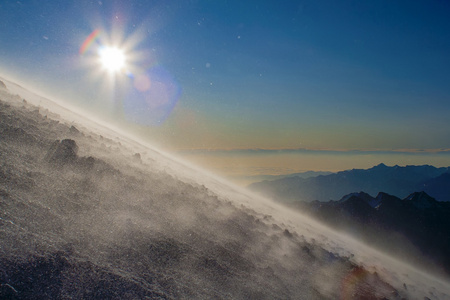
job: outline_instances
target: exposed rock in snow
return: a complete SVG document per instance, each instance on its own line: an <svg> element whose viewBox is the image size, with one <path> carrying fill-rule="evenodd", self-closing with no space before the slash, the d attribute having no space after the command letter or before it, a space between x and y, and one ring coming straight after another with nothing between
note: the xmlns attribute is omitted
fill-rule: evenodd
<svg viewBox="0 0 450 300"><path fill-rule="evenodd" d="M449 299L450 291L445 283L359 243L325 228L316 222L289 209L242 191L135 140L72 115L62 118L46 112L47 118L16 101L22 101L12 96L5 98L10 104L0 103L2 138L6 128L22 128L24 136L32 137L19 142L11 138L2 139L0 149L0 298L25 299L306 299L339 299L344 295L356 299ZM68 140L69 126L76 126L81 134ZM132 162L134 153L143 153L140 164ZM61 162L64 167L49 162L43 157ZM31 103L37 102L28 94Z"/></svg>
<svg viewBox="0 0 450 300"><path fill-rule="evenodd" d="M65 139L61 141L58 140L53 143L45 156L45 160L51 163L64 164L75 162L77 158L78 147L75 141L70 139Z"/></svg>
<svg viewBox="0 0 450 300"><path fill-rule="evenodd" d="M69 133L72 135L76 136L80 134L80 132L76 127L72 125L69 130Z"/></svg>

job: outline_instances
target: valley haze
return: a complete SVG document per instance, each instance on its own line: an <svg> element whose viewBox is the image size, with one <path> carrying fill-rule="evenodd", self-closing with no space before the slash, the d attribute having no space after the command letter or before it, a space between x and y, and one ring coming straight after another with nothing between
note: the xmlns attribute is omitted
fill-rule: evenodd
<svg viewBox="0 0 450 300"><path fill-rule="evenodd" d="M306 216L242 189L117 130L103 126L53 102L32 93L2 77L5 86L0 88L1 109L0 196L1 201L0 296L14 299L75 297L89 299L105 297L115 299L151 298L168 299L176 298L341 299L365 298L376 299L450 299L448 280L395 259L349 237L331 230Z"/></svg>

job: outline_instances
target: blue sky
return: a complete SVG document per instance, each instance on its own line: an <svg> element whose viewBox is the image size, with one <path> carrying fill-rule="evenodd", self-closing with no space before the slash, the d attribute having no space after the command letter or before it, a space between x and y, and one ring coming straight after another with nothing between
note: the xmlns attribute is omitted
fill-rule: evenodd
<svg viewBox="0 0 450 300"><path fill-rule="evenodd" d="M140 135L170 150L211 149L259 149L365 150L376 151L450 148L450 3L446 1L128 1L7 1L0 2L0 73L20 80L37 89L106 118L124 119L123 125ZM96 45L112 43L127 49L129 71L113 76L100 72L93 47L87 54L80 55L79 50L85 40L97 28L103 32ZM141 75L171 86L167 105L161 108L161 114L149 113L145 96L135 90L136 81ZM439 164L450 164L445 154ZM396 155L400 165L404 162Z"/></svg>

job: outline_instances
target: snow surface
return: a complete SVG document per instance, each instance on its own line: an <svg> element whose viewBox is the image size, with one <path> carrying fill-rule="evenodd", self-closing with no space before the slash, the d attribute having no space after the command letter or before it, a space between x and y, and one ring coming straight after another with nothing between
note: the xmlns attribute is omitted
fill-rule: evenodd
<svg viewBox="0 0 450 300"><path fill-rule="evenodd" d="M115 290L114 298L132 298L138 295L154 298L321 299L350 299L360 297L371 299L450 299L450 288L448 281L426 273L332 230L301 214L229 183L208 172L170 155L113 127L85 117L2 78L8 90L0 87L0 99L12 106L1 116L17 122L34 115L24 126L25 133L33 133L36 148L30 148L9 140L3 131L0 161L4 179L1 186L0 252L3 262L16 262L8 268L1 268L2 291L20 298L21 286L11 276L16 270L12 266L45 259L64 265L58 296L96 298L87 292L92 288L86 279L80 279L86 268L92 271L85 278L97 273L114 281L123 280L124 289L104 285L104 289ZM47 164L43 159L52 141L73 138L79 147L78 156L81 160L92 156L95 160L94 169L82 170L79 165L56 167ZM81 133L69 132L72 125ZM69 273L71 267L82 271Z"/></svg>

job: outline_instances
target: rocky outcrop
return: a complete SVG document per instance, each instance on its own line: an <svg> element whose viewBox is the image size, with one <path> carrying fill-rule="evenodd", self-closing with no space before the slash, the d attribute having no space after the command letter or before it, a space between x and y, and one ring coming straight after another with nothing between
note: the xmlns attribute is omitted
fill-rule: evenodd
<svg viewBox="0 0 450 300"><path fill-rule="evenodd" d="M74 126L72 125L69 129L69 133L72 135L76 136L80 135L80 131Z"/></svg>
<svg viewBox="0 0 450 300"><path fill-rule="evenodd" d="M45 157L45 160L51 163L64 164L76 162L78 150L78 147L75 141L70 139L65 139L61 141L57 140L51 145Z"/></svg>

